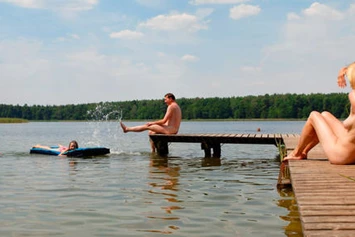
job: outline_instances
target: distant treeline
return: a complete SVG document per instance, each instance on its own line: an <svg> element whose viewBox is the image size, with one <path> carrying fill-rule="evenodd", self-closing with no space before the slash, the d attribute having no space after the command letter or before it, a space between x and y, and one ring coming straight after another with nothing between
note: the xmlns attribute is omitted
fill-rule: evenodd
<svg viewBox="0 0 355 237"><path fill-rule="evenodd" d="M349 104L347 94L341 93L333 93L329 94L280 94L238 97L221 98L217 97L213 98L179 98L177 101L182 109L183 119L189 120L198 119L303 119L307 118L310 112L314 110L321 111L325 110L331 112L338 118L344 118L348 116L349 112ZM92 120L117 119L122 116L124 120L145 120L158 119L163 117L166 110L166 106L161 98L160 100L138 100L118 102L105 102L87 104L69 105L53 105L49 106L37 105L30 106L10 105L0 104L0 117L13 118L18 118L30 120Z"/></svg>

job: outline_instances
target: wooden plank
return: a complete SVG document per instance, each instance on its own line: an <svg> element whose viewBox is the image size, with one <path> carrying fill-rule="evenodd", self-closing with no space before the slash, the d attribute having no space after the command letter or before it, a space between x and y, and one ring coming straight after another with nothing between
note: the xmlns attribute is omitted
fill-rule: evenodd
<svg viewBox="0 0 355 237"><path fill-rule="evenodd" d="M267 144L276 145L277 141L273 138L263 136L259 134L254 133L252 134L234 134L236 135L224 134L178 134L174 135L158 134L150 135L150 137L154 143L163 142L173 142L194 143L203 143L201 142L212 144L232 143L237 144Z"/></svg>
<svg viewBox="0 0 355 237"><path fill-rule="evenodd" d="M307 235L303 236L305 237L353 237L354 235L354 230L320 230L316 230L314 231L311 230L307 231Z"/></svg>
<svg viewBox="0 0 355 237"><path fill-rule="evenodd" d="M355 229L355 223L350 223L346 221L348 220L344 217L341 222L336 223L332 222L324 222L324 220L320 221L322 222L312 223L305 223L303 227L304 227L305 230L352 230L354 231ZM353 231L353 237L355 233L355 231L354 233Z"/></svg>
<svg viewBox="0 0 355 237"><path fill-rule="evenodd" d="M303 217L312 216L351 216L349 215L355 216L355 209L338 209L338 208L333 206L333 205L328 206L330 207L329 209L325 208L327 206L317 206L323 209L308 210L311 208L309 206L298 209L302 211L302 215Z"/></svg>

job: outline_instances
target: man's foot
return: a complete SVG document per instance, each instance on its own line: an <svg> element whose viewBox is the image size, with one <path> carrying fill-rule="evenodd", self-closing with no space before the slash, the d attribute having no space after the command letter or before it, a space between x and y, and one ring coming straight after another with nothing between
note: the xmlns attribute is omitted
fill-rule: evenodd
<svg viewBox="0 0 355 237"><path fill-rule="evenodd" d="M127 128L122 122L121 120L120 123L120 124L123 131L125 134L127 132Z"/></svg>

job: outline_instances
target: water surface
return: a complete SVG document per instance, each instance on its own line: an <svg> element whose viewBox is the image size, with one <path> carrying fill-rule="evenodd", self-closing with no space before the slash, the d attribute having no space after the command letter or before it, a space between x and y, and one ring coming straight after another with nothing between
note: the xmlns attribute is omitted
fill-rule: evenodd
<svg viewBox="0 0 355 237"><path fill-rule="evenodd" d="M277 147L270 145L227 144L222 146L222 159L205 159L199 144L182 144L174 143L169 146L169 159L150 154L147 132L123 134L117 122L33 122L25 124L0 124L0 162L0 236L199 236L302 236L296 207L292 192L288 190L277 190L276 185L279 172L279 163L277 159ZM257 128L261 128L261 133L299 133L304 122L280 121L230 121L226 122L182 122L180 133L256 133ZM29 154L29 150L34 144L52 145L61 144L66 145L73 139L77 140L80 146L105 146L111 149L111 155L87 159L58 157L33 154ZM139 122L127 122L128 127Z"/></svg>

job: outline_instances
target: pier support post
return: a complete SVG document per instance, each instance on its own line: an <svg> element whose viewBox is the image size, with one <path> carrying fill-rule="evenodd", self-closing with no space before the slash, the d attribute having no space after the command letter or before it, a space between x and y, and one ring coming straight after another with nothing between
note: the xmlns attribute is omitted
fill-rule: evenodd
<svg viewBox="0 0 355 237"><path fill-rule="evenodd" d="M168 143L163 141L157 141L159 142L154 142L154 144L157 150L158 155L163 156L167 156L169 152L168 145Z"/></svg>
<svg viewBox="0 0 355 237"><path fill-rule="evenodd" d="M201 149L204 150L205 154L205 158L211 157L211 147L206 142L202 142L201 145Z"/></svg>
<svg viewBox="0 0 355 237"><path fill-rule="evenodd" d="M213 147L213 157L216 158L220 158L221 156L221 147L219 143L214 143L212 149Z"/></svg>
<svg viewBox="0 0 355 237"><path fill-rule="evenodd" d="M216 158L220 158L221 154L221 148L219 143L215 143L211 144L206 142L202 142L201 145L201 149L204 150L205 154L205 158L209 158L211 157ZM213 153L211 156L211 149L213 149Z"/></svg>

